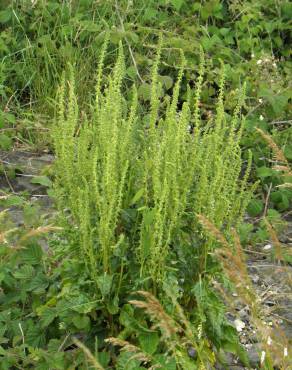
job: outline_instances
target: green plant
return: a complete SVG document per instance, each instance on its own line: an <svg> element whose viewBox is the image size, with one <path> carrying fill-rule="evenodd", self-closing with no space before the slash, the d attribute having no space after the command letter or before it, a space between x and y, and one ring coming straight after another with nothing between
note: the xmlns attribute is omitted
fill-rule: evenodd
<svg viewBox="0 0 292 370"><path fill-rule="evenodd" d="M80 117L74 89L74 79L71 71L67 101L64 97L67 90L64 81L60 91L59 119L53 134L57 157L56 170L57 178L56 187L62 206L70 209L73 223L79 227L81 252L92 277L100 288L103 295L109 294L114 276L119 275L122 280L126 272L123 265L123 257L118 250L123 247L123 254L130 258L132 266L138 268L141 277L159 285L163 281L171 259L190 247L191 243L175 248L182 243L182 229L188 228L200 246L195 253L199 261L198 267L193 272L193 280L206 269L208 253L208 243L202 230L198 231L195 213L203 212L217 225L223 225L227 234L231 225L240 220L251 193L246 191L251 162L250 158L245 175L240 181L241 161L240 141L244 121L239 115L243 99L242 92L232 120L224 114L223 97L224 78L221 78L219 99L215 118L203 124L200 119L199 102L203 76L203 59L194 102L190 99L184 102L181 112L177 110L178 99L184 65L182 64L171 100L164 101L164 109L159 98L158 66L160 51L153 66L151 95L149 113L143 121L137 109L137 95L134 87L131 106L127 106L122 93L122 79L124 75L124 59L121 46L119 56L112 75L103 91L101 80L104 48L98 70L96 99L92 114L88 117ZM125 214L131 212L130 226L124 220Z"/></svg>

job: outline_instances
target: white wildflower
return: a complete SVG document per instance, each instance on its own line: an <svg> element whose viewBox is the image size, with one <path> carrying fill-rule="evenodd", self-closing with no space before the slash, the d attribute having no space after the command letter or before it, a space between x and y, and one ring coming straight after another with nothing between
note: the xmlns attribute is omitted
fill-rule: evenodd
<svg viewBox="0 0 292 370"><path fill-rule="evenodd" d="M264 119L263 115L260 115L259 119L261 120L259 121L263 121Z"/></svg>
<svg viewBox="0 0 292 370"><path fill-rule="evenodd" d="M262 61L260 58L257 62L257 65L259 65L263 62Z"/></svg>
<svg viewBox="0 0 292 370"><path fill-rule="evenodd" d="M270 346L272 342L272 340L270 336L269 336L268 335L267 344Z"/></svg>
<svg viewBox="0 0 292 370"><path fill-rule="evenodd" d="M286 346L284 349L284 357L288 357L288 350Z"/></svg>
<svg viewBox="0 0 292 370"><path fill-rule="evenodd" d="M259 101L260 105L263 101L261 98L257 100Z"/></svg>

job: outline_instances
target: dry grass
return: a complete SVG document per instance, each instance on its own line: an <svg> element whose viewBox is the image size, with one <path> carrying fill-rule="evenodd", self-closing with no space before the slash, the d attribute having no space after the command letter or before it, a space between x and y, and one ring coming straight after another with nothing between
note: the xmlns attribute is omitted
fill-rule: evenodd
<svg viewBox="0 0 292 370"><path fill-rule="evenodd" d="M215 253L221 262L224 271L228 278L234 285L237 294L242 303L250 309L250 318L252 325L256 330L257 337L260 343L261 351L260 357L262 367L265 361L271 366L276 366L283 370L288 368L292 365L291 360L288 355L288 339L283 331L275 322L271 328L264 320L265 318L262 304L255 291L248 273L247 267L243 250L237 232L233 229L233 243L228 243L222 233L209 221L202 215L198 215L199 219L202 225L222 244L222 248L216 250ZM267 224L269 230L276 250L276 258L281 258L281 245L274 230L271 225ZM216 286L224 297L231 309L235 310L234 303L234 299L230 297L228 293L217 283Z"/></svg>

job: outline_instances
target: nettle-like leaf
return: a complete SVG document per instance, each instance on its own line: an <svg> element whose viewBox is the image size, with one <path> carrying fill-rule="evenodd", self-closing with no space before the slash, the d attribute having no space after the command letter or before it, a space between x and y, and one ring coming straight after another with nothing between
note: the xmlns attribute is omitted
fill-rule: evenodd
<svg viewBox="0 0 292 370"><path fill-rule="evenodd" d="M55 308L51 308L47 307L48 308L44 308L44 310L42 310L40 317L40 324L42 328L45 328L49 326L57 316L57 312Z"/></svg>
<svg viewBox="0 0 292 370"><path fill-rule="evenodd" d="M29 265L22 265L18 270L13 273L13 275L16 279L27 280L31 280L35 273L35 270L33 266Z"/></svg>
<svg viewBox="0 0 292 370"><path fill-rule="evenodd" d="M26 263L33 265L37 265L41 263L41 260L43 255L43 251L41 247L41 246L36 243L30 243L27 245L21 250L20 255L23 262Z"/></svg>
<svg viewBox="0 0 292 370"><path fill-rule="evenodd" d="M110 293L112 285L113 277L112 275L105 274L100 276L97 279L97 283L103 297L107 296Z"/></svg>
<svg viewBox="0 0 292 370"><path fill-rule="evenodd" d="M80 330L83 329L88 329L90 326L90 318L88 316L82 315L74 315L72 319L72 321L76 328Z"/></svg>
<svg viewBox="0 0 292 370"><path fill-rule="evenodd" d="M153 332L151 333L140 333L138 337L139 342L142 350L147 353L151 355L153 355L156 351L158 347L159 341L159 336L157 332Z"/></svg>

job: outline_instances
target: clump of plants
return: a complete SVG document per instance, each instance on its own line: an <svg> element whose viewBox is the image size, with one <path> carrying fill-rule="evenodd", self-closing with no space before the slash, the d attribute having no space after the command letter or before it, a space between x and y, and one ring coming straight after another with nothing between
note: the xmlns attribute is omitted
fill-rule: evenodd
<svg viewBox="0 0 292 370"><path fill-rule="evenodd" d="M107 320L106 330L107 336L119 330L118 315L123 315L125 301L138 290L146 290L157 296L171 310L173 300L177 300L188 313L188 318L195 327L201 327L207 340L205 351L209 346L209 339L218 348L235 336L229 335L233 328L225 322L222 305L210 287L210 280L221 271L212 254L213 250L218 247L214 238L201 227L197 214L204 214L228 238L231 227L239 224L252 193L247 184L251 163L251 156L242 175L241 150L239 144L244 126L244 118L240 115L244 99L244 88L239 94L237 106L232 117L224 113L224 70L219 81L219 95L214 115L204 122L200 113L200 97L204 72L204 58L202 52L199 73L194 94L189 93L182 105L178 104L185 63L183 55L171 98L162 99L158 73L162 40L160 40L156 59L152 69L151 98L146 111L139 103L135 86L131 90L130 103L125 99L123 85L125 74L125 63L122 45L112 75L105 77L103 71L103 60L106 49L106 42L103 47L97 73L95 100L89 115L79 113L72 66L69 72L69 81L64 76L59 93L59 115L53 134L56 154L56 174L55 189L58 202L71 233L69 253L80 260L82 273L95 290L95 297L99 302L99 309ZM125 328L120 334L121 339L132 339L136 329ZM131 315L135 317L137 313L131 308Z"/></svg>

